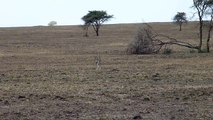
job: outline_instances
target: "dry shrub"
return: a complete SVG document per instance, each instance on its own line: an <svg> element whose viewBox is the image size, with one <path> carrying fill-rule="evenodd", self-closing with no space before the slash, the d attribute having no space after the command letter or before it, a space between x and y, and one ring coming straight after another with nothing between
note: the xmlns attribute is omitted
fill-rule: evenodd
<svg viewBox="0 0 213 120"><path fill-rule="evenodd" d="M158 53L161 48L160 42L161 43L157 38L156 40L156 35L152 30L151 26L144 24L146 25L144 25L140 28L139 29L137 32L137 34L131 44L129 44L127 51L130 54L147 54Z"/></svg>
<svg viewBox="0 0 213 120"><path fill-rule="evenodd" d="M166 35L156 33L152 28L151 26L147 24L143 24L141 28L138 30L137 34L131 44L130 43L127 49L127 53L132 54L148 54L159 53L159 52L163 46L177 45L183 47L189 48L192 49L197 49L198 51L198 47L189 43L177 40L177 39L170 37Z"/></svg>

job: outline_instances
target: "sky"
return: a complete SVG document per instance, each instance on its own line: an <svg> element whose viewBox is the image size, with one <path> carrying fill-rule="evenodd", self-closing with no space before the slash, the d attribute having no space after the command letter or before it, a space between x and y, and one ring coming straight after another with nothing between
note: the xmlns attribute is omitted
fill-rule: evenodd
<svg viewBox="0 0 213 120"><path fill-rule="evenodd" d="M106 11L110 15L114 15L114 18L110 20L107 24L128 23L154 22L167 22L172 21L173 16L178 12L184 12L188 15L189 19L194 11L191 7L193 0L0 0L0 27L28 26L47 25L51 21L56 21L60 25L78 25L83 24L83 21L81 20L82 16L86 15L90 10L102 10Z"/></svg>

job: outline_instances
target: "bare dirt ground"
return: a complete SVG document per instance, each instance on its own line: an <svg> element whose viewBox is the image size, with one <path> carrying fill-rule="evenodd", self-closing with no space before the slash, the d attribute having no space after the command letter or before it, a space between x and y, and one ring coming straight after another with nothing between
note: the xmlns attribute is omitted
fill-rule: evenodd
<svg viewBox="0 0 213 120"><path fill-rule="evenodd" d="M41 26L25 28L0 28L0 119L3 120L94 120L129 120L133 119L154 120L213 120L213 53L195 53L188 49L173 46L174 52L170 55L159 54L151 55L129 55L125 54L126 47L133 39L140 24L124 24L122 25L107 25L102 27L100 37L96 37L91 28L88 38L83 37L83 33L80 27L76 26L43 27ZM182 32L178 32L178 27L170 23L152 23L153 28L159 32L176 38L180 40L187 41L194 43L198 43L197 29L196 24L191 23L185 26ZM99 52L102 62L100 70L96 70L95 57Z"/></svg>

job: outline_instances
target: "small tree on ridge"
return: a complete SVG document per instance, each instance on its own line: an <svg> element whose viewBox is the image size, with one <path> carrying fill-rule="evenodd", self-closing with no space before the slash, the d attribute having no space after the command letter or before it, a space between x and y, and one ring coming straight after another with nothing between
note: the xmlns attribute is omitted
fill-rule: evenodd
<svg viewBox="0 0 213 120"><path fill-rule="evenodd" d="M182 25L183 23L187 23L186 13L184 12L179 12L174 16L173 20L178 26L179 24L180 29L179 27L179 31L182 31Z"/></svg>
<svg viewBox="0 0 213 120"><path fill-rule="evenodd" d="M91 24L93 28L96 33L97 36L99 36L99 30L102 24L112 18L113 18L113 15L108 15L106 11L99 11L93 10L95 11L89 11L89 13L82 17L83 22L84 20L84 25L87 27L89 27Z"/></svg>
<svg viewBox="0 0 213 120"><path fill-rule="evenodd" d="M57 22L55 21L50 21L48 24L48 26L56 26L57 24Z"/></svg>

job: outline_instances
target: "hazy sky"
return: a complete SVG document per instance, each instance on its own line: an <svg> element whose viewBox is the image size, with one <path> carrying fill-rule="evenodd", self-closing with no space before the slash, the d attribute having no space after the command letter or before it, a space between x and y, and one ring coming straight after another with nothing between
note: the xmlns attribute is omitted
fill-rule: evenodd
<svg viewBox="0 0 213 120"><path fill-rule="evenodd" d="M59 25L76 25L83 24L81 17L86 14L90 10L106 10L108 14L113 14L115 18L108 23L124 23L147 22L158 22L171 21L173 16L179 11L181 12L183 11L187 13L190 17L193 11L190 7L192 6L192 0L0 0L0 27L11 26L28 26L43 25L47 25L51 21L57 21Z"/></svg>

